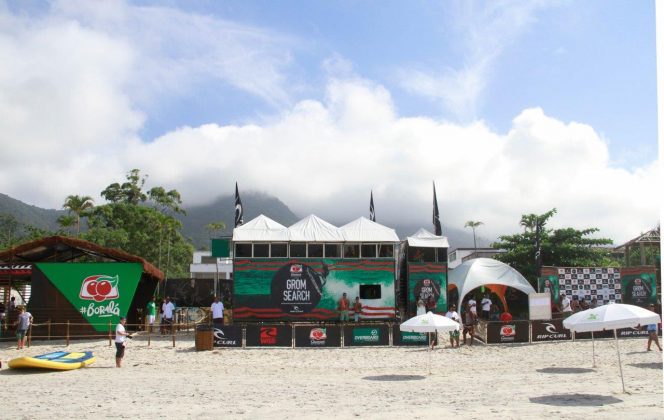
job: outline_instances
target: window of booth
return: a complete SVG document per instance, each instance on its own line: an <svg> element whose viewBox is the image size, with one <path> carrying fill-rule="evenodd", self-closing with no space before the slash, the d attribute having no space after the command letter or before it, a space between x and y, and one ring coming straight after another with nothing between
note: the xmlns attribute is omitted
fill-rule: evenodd
<svg viewBox="0 0 664 420"><path fill-rule="evenodd" d="M344 244L343 249L344 254L343 257L346 258L359 258L359 253L360 249L359 244Z"/></svg>
<svg viewBox="0 0 664 420"><path fill-rule="evenodd" d="M288 245L285 243L275 243L271 244L271 257L274 258L287 258L288 256Z"/></svg>
<svg viewBox="0 0 664 420"><path fill-rule="evenodd" d="M394 245L390 244L380 244L379 247L379 257L384 258L389 258L393 257L394 249Z"/></svg>
<svg viewBox="0 0 664 420"><path fill-rule="evenodd" d="M252 255L252 244L250 243L236 243L235 246L235 257L238 258L250 258Z"/></svg>
<svg viewBox="0 0 664 420"><path fill-rule="evenodd" d="M311 258L322 258L323 256L323 251L324 249L323 244L311 243L309 244L308 245L308 257Z"/></svg>
<svg viewBox="0 0 664 420"><path fill-rule="evenodd" d="M360 293L360 299L381 299L381 284L371 284L369 285L359 285Z"/></svg>
<svg viewBox="0 0 664 420"><path fill-rule="evenodd" d="M324 247L325 257L328 258L340 258L341 254L341 244L325 244Z"/></svg>
<svg viewBox="0 0 664 420"><path fill-rule="evenodd" d="M447 248L436 248L437 257L437 261L440 262L447 262Z"/></svg>
<svg viewBox="0 0 664 420"><path fill-rule="evenodd" d="M435 252L435 248L415 247L409 247L408 254L408 261L413 262L435 262L436 253Z"/></svg>
<svg viewBox="0 0 664 420"><path fill-rule="evenodd" d="M376 244L362 244L361 247L361 257L364 258L376 258Z"/></svg>
<svg viewBox="0 0 664 420"><path fill-rule="evenodd" d="M306 244L304 243L291 243L290 246L290 257L293 258L306 258Z"/></svg>
<svg viewBox="0 0 664 420"><path fill-rule="evenodd" d="M254 243L253 246L253 257L256 258L268 258L269 256L269 244L263 243Z"/></svg>
<svg viewBox="0 0 664 420"><path fill-rule="evenodd" d="M454 251L453 252L449 254L449 261L455 261L457 258L457 252L456 250Z"/></svg>

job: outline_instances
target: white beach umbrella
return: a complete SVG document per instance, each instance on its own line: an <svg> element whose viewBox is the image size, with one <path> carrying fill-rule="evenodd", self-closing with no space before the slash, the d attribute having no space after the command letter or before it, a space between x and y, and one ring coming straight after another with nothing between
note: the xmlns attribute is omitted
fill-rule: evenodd
<svg viewBox="0 0 664 420"><path fill-rule="evenodd" d="M573 332L590 332L606 330L614 330L614 335L618 357L620 371L623 390L625 393L624 383L616 330L622 328L627 328L636 327L640 325L656 324L662 321L659 314L637 306L625 304L609 303L611 304L605 305L579 312L570 316L563 321L563 326ZM593 362L594 360L594 341L593 343Z"/></svg>
<svg viewBox="0 0 664 420"><path fill-rule="evenodd" d="M401 324L400 325L400 331L424 333L428 333L449 332L461 329L459 323L447 317L435 314L430 311L425 314L413 317ZM429 374L431 374L431 349L429 346Z"/></svg>

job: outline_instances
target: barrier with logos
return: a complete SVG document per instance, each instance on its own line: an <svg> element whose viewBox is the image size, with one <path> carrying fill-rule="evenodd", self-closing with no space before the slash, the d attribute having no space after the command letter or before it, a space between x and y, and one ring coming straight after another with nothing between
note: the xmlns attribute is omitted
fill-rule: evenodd
<svg viewBox="0 0 664 420"><path fill-rule="evenodd" d="M412 332L400 331L399 325L395 324L392 328L392 340L393 346L425 346L429 344L429 334L423 333L416 333Z"/></svg>
<svg viewBox="0 0 664 420"><path fill-rule="evenodd" d="M289 325L248 325L246 328L246 347L293 347L293 328Z"/></svg>
<svg viewBox="0 0 664 420"><path fill-rule="evenodd" d="M389 335L390 332L387 324L372 325L362 325L344 326L344 347L349 346L387 346L390 344Z"/></svg>
<svg viewBox="0 0 664 420"><path fill-rule="evenodd" d="M308 326L295 326L295 347L341 347L341 326L331 326L327 325L323 326L317 326L312 325Z"/></svg>
<svg viewBox="0 0 664 420"><path fill-rule="evenodd" d="M243 343L243 331L242 327L236 326L224 326L220 327L214 327L214 347L242 347Z"/></svg>
<svg viewBox="0 0 664 420"><path fill-rule="evenodd" d="M525 343L530 341L530 321L524 321L496 322L486 322L482 321L486 324L486 343L490 344L495 343Z"/></svg>
<svg viewBox="0 0 664 420"><path fill-rule="evenodd" d="M563 319L554 319L552 320L540 320L532 321L531 326L531 341L536 342L550 341L569 340L573 338L570 330L563 328Z"/></svg>

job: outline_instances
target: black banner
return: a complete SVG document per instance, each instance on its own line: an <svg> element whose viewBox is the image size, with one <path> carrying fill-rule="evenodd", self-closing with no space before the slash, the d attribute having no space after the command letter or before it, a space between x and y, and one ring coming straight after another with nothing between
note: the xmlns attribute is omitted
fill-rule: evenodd
<svg viewBox="0 0 664 420"><path fill-rule="evenodd" d="M341 347L341 328L338 326L297 326L295 329L295 347Z"/></svg>
<svg viewBox="0 0 664 420"><path fill-rule="evenodd" d="M291 326L281 325L248 325L246 328L246 347L292 347L292 340L293 334Z"/></svg>
<svg viewBox="0 0 664 420"><path fill-rule="evenodd" d="M538 320L532 321L532 325L531 338L533 342L547 341L570 340L571 338L571 334L570 330L564 328L562 319L556 319L554 320Z"/></svg>
<svg viewBox="0 0 664 420"><path fill-rule="evenodd" d="M237 326L225 326L221 327L214 327L214 347L242 347L242 328Z"/></svg>
<svg viewBox="0 0 664 420"><path fill-rule="evenodd" d="M385 346L389 345L389 330L388 325L384 324L380 325L372 325L344 326L344 346Z"/></svg>
<svg viewBox="0 0 664 420"><path fill-rule="evenodd" d="M574 340L585 339L591 339L593 336L595 339L604 338L614 338L614 330L604 330L602 331L594 331L591 338L591 332L574 332Z"/></svg>
<svg viewBox="0 0 664 420"><path fill-rule="evenodd" d="M487 343L491 344L496 343L506 343L529 342L530 337L529 330L529 321L512 321L507 323L497 322L487 322Z"/></svg>
<svg viewBox="0 0 664 420"><path fill-rule="evenodd" d="M404 332L400 331L399 325L394 325L392 330L393 344L395 346L426 346L429 342L427 333L422 333Z"/></svg>
<svg viewBox="0 0 664 420"><path fill-rule="evenodd" d="M648 337L649 333L645 327L633 328L626 328L617 330L618 338L626 338L637 337L641 338Z"/></svg>

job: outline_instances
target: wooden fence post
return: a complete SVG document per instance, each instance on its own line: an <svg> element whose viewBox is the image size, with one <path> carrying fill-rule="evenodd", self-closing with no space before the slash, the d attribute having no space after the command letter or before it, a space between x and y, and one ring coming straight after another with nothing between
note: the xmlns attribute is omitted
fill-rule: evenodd
<svg viewBox="0 0 664 420"><path fill-rule="evenodd" d="M173 324L171 324L172 338L173 347L175 347L175 329Z"/></svg>
<svg viewBox="0 0 664 420"><path fill-rule="evenodd" d="M51 339L51 320L50 318L47 322L47 327L48 341L52 340Z"/></svg>
<svg viewBox="0 0 664 420"><path fill-rule="evenodd" d="M110 319L108 323L109 328L108 331L109 347L113 346L112 345L112 325Z"/></svg>
<svg viewBox="0 0 664 420"><path fill-rule="evenodd" d="M148 336L148 342L147 344L149 348L151 345L151 338L152 326L148 324L147 328Z"/></svg>
<svg viewBox="0 0 664 420"><path fill-rule="evenodd" d="M27 345L28 347L29 348L31 344L32 328L32 324L30 324L28 331Z"/></svg>
<svg viewBox="0 0 664 420"><path fill-rule="evenodd" d="M69 337L70 329L70 322L68 319L66 327L66 346L69 347L70 343L70 335Z"/></svg>

